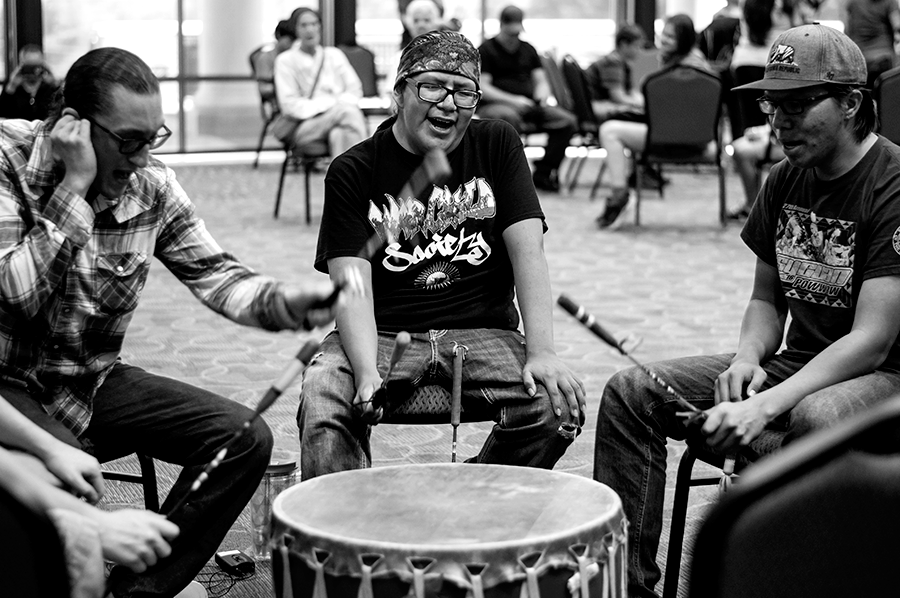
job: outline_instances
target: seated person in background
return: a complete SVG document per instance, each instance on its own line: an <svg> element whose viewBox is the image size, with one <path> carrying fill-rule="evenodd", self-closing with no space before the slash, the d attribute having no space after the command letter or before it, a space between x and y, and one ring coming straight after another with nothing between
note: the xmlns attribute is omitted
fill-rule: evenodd
<svg viewBox="0 0 900 598"><path fill-rule="evenodd" d="M601 398L596 433L594 478L616 490L630 523L628 596L651 598L660 574L656 559L662 524L667 453L666 438L693 440L724 456L749 446L768 425L786 430L784 443L844 420L900 393L900 253L895 235L900 226L900 148L874 133L877 118L870 92L865 89L866 73L864 56L847 36L830 27L816 24L799 26L778 36L763 80L748 85L763 94L762 106L785 149L786 160L774 166L740 236L757 257L752 293L745 312L736 354L688 357L649 365L651 370L705 414L705 418L688 423L679 413L687 410L637 367L621 371L610 379ZM785 349L779 353L788 320Z"/></svg>
<svg viewBox="0 0 900 598"><path fill-rule="evenodd" d="M638 151L643 149L646 141L647 125L642 122L631 122L620 120L609 120L600 125L600 139L602 147L607 151L607 173L612 192L606 202L605 211L595 220L600 228L615 228L620 222L630 197L628 186L628 160L625 150ZM692 20L687 15L679 14L667 18L660 39L660 54L661 68L690 67L713 73L706 61L696 48L696 33Z"/></svg>
<svg viewBox="0 0 900 598"><path fill-rule="evenodd" d="M763 168L764 164L776 162L784 158L784 154L780 145L774 135L769 124L748 127L742 136L732 141L734 164L740 178L744 192L745 202L742 206L728 213L727 217L731 220L743 220L747 218L761 187L764 173Z"/></svg>
<svg viewBox="0 0 900 598"><path fill-rule="evenodd" d="M339 48L321 46L321 20L317 11L302 7L295 10L290 18L297 40L292 48L280 54L275 61L275 79L277 98L281 113L273 125L273 134L283 142L300 147L316 141L327 141L331 156L339 155L366 137L368 133L366 120L358 105L362 95L362 83L346 56Z"/></svg>
<svg viewBox="0 0 900 598"><path fill-rule="evenodd" d="M38 45L27 44L19 52L19 63L0 93L0 118L16 118L28 120L40 120L48 116L52 99L59 85L46 65L43 52Z"/></svg>
<svg viewBox="0 0 900 598"><path fill-rule="evenodd" d="M393 90L397 113L382 124L373 136L334 161L326 176L324 208L315 266L340 281L348 268L358 268L363 276L365 294L351 298L338 309L337 328L322 342L322 350L304 372L298 417L302 479L371 465L370 422L381 417L381 411L373 412L371 399L386 372L397 332L409 331L413 340L394 370L387 388L391 404L402 403L420 382L444 381L449 386L456 346L467 352L462 374L463 404L494 414L496 423L475 462L552 468L571 443L582 418L585 401L583 385L558 358L553 347L550 286L542 241L544 221L521 141L513 128L503 121L471 119L479 98L479 55L467 38L454 31L434 31L417 37L405 48ZM449 179L416 197L398 197L403 186L430 151L445 151L453 172ZM387 228L396 236L369 261L358 256L372 233L383 234ZM518 331L520 318L512 297L519 299L525 336Z"/></svg>
<svg viewBox="0 0 900 598"><path fill-rule="evenodd" d="M479 48L482 60L482 84L483 97L477 112L480 118L502 119L513 125L519 133L523 132L525 123L534 125L539 132L546 132L548 136L544 157L535 163L533 178L534 184L537 189L554 192L559 191L558 170L570 141L577 127L577 120L573 114L555 105L547 77L536 49L530 44L521 40L523 12L515 6L508 6L500 13L500 32L496 37L486 40Z"/></svg>
<svg viewBox="0 0 900 598"><path fill-rule="evenodd" d="M64 443L93 454L101 462L138 452L184 467L162 507L163 513L180 501L226 440L251 417L251 409L200 388L147 372L120 359L125 333L139 302L153 257L157 258L207 306L237 323L273 330L298 330L308 315L312 325L329 322L332 309L318 307L334 288L329 282L310 292L257 274L223 251L205 228L172 171L150 154L172 134L165 124L159 82L145 62L126 50L110 47L93 50L76 60L67 73L59 103L46 121L7 120L0 123L0 293L0 394L29 419ZM266 423L258 418L187 505L167 516L181 531L171 543L172 553L139 574L122 566L112 569L109 586L114 596L173 595L186 586L208 561L252 495L268 464L273 441ZM95 499L101 490L94 461L85 456L84 485L71 476L63 480L85 498Z"/></svg>
<svg viewBox="0 0 900 598"><path fill-rule="evenodd" d="M411 36L391 58L385 68L386 75L383 79L382 97L390 97L392 93L393 78L397 71L404 46L412 39L427 32L446 28L443 22L443 5L436 0L413 0L404 6L401 15L401 20L404 25L404 32Z"/></svg>
<svg viewBox="0 0 900 598"><path fill-rule="evenodd" d="M591 101L595 114L600 122L610 119L643 121L644 100L636 81L632 77L632 65L642 49L645 39L643 30L637 25L629 23L623 23L615 34L615 49L609 54L591 64L586 71L591 93Z"/></svg>
<svg viewBox="0 0 900 598"><path fill-rule="evenodd" d="M54 524L63 543L69 569L69 580L74 596L92 592L98 596L103 595L105 584L104 558L139 573L171 553L169 542L178 535L179 528L163 516L150 511L129 508L105 511L93 506L103 494L103 481L99 464L94 457L59 440L41 428L0 397L0 486L16 500L34 512L46 514Z"/></svg>
<svg viewBox="0 0 900 598"><path fill-rule="evenodd" d="M257 81L260 96L265 99L276 99L275 89L274 70L275 60L277 56L291 47L295 40L294 30L291 26L290 20L284 19L277 24L274 34L275 38L274 44L257 54L254 63L254 75Z"/></svg>

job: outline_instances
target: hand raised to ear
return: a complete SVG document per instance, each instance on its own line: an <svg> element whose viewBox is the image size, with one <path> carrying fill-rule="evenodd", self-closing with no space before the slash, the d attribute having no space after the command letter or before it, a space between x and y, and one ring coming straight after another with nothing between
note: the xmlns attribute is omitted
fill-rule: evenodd
<svg viewBox="0 0 900 598"><path fill-rule="evenodd" d="M96 157L91 139L91 123L85 119L81 119L76 110L64 107L61 117L54 126L50 134L52 153L55 160L64 163L66 172L63 184L66 188L80 195L85 197L96 176L97 170Z"/></svg>

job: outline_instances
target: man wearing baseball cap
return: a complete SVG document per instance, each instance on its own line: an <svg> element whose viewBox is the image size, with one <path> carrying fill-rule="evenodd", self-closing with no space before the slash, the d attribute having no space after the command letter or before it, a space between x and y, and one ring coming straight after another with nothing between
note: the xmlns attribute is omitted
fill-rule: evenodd
<svg viewBox="0 0 900 598"><path fill-rule="evenodd" d="M682 358L650 365L650 369L706 414L692 424L675 413L683 410L642 372L632 369L614 375L604 390L597 423L594 478L617 490L631 525L629 587L629 596L651 596L661 573L655 562L660 533L665 482L666 437L696 439L721 454L748 449L766 426L785 430L785 444L814 430L825 428L900 393L900 148L874 133L877 123L874 102L865 86L867 69L861 51L847 36L830 27L811 23L781 33L772 46L763 80L741 87L761 90L760 104L787 158L773 167L742 230L742 239L757 256L753 289L743 319L737 350L734 354Z"/></svg>
<svg viewBox="0 0 900 598"><path fill-rule="evenodd" d="M382 385L399 331L409 331L412 341L388 378L386 411L402 404L418 384L449 385L456 351L465 352L462 379L464 409L475 409L497 422L475 461L552 468L572 441L583 416L585 397L582 383L556 355L553 344L550 284L542 243L545 222L519 136L509 124L498 120L472 120L480 98L480 54L463 34L435 30L416 37L403 51L392 91L397 111L368 139L333 160L325 179L325 200L314 267L337 278L349 267L359 266L364 279L366 295L338 310L337 327L322 343L322 352L305 371L298 417L303 479L370 465L369 426L380 418L382 409L373 409L371 397ZM452 171L445 181L403 193L404 184L432 152L443 152ZM373 234L384 235L386 246L367 257L359 253ZM525 335L518 333L520 316L513 299L517 298Z"/></svg>

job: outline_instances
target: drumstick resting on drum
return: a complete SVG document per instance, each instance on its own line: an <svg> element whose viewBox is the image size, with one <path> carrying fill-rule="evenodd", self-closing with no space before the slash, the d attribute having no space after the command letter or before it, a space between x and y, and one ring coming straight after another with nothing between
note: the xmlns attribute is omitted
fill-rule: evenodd
<svg viewBox="0 0 900 598"><path fill-rule="evenodd" d="M257 418L270 407L309 363L319 347L319 340L309 340L301 348L294 358L283 371L279 377L266 392L251 416L232 437L228 439L212 460L195 480L187 492L171 507L166 515L170 516L185 503L188 497L200 488L212 472L226 456L230 445L241 437Z"/></svg>

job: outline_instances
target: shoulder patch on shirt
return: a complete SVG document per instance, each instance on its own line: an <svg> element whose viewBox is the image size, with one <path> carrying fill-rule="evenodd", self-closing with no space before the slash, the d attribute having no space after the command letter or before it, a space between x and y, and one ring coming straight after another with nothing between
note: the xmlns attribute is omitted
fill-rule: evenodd
<svg viewBox="0 0 900 598"><path fill-rule="evenodd" d="M900 226L895 231L892 237L892 242L893 248L896 253L900 254Z"/></svg>

